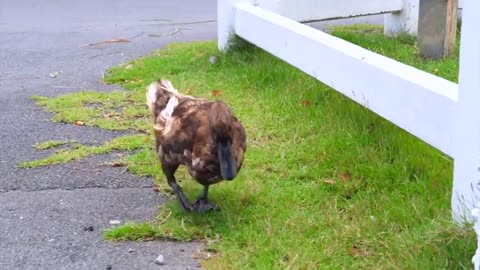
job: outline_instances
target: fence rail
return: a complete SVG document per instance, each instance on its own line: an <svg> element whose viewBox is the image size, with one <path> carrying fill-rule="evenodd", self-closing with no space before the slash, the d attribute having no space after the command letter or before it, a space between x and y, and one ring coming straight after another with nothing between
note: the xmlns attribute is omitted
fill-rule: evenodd
<svg viewBox="0 0 480 270"><path fill-rule="evenodd" d="M253 6L247 3L239 3L236 7L235 33L250 42L287 62L319 80L411 133L450 156L454 153L451 143L452 118L457 98L457 84L375 53L348 42L258 7Z"/></svg>

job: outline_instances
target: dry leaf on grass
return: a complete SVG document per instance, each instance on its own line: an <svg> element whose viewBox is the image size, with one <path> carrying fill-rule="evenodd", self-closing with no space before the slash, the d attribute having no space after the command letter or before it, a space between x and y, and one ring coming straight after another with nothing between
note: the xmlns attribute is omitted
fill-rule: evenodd
<svg viewBox="0 0 480 270"><path fill-rule="evenodd" d="M356 257L368 257L372 254L371 253L367 248L361 246L357 246L356 244L350 248L350 252L351 256Z"/></svg>
<svg viewBox="0 0 480 270"><path fill-rule="evenodd" d="M192 258L195 259L204 260L208 260L214 257L216 255L209 252L201 250L197 250L192 254Z"/></svg>
<svg viewBox="0 0 480 270"><path fill-rule="evenodd" d="M360 249L356 246L355 245L351 247L350 250L350 254L355 257L361 256L360 255L361 252Z"/></svg>
<svg viewBox="0 0 480 270"><path fill-rule="evenodd" d="M305 106L306 107L310 107L312 106L312 102L309 100L301 100L301 105Z"/></svg>
<svg viewBox="0 0 480 270"><path fill-rule="evenodd" d="M75 122L75 125L80 126L85 126L85 122L79 120Z"/></svg>
<svg viewBox="0 0 480 270"><path fill-rule="evenodd" d="M211 93L212 96L221 96L222 94L220 90L213 90Z"/></svg>
<svg viewBox="0 0 480 270"><path fill-rule="evenodd" d="M323 180L323 183L330 185L334 185L337 183L335 181L330 179L325 179L327 180Z"/></svg>
<svg viewBox="0 0 480 270"><path fill-rule="evenodd" d="M351 180L352 178L352 177L351 173L347 172L343 173L339 176L341 180L344 180L342 181L347 182Z"/></svg>

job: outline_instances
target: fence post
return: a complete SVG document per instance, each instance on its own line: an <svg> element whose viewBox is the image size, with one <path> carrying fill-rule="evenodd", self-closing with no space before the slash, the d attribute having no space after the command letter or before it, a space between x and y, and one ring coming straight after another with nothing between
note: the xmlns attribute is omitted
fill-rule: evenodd
<svg viewBox="0 0 480 270"><path fill-rule="evenodd" d="M218 46L219 50L223 51L227 49L229 45L230 39L234 34L235 14L235 4L242 2L253 2L253 0L217 0L217 24Z"/></svg>
<svg viewBox="0 0 480 270"><path fill-rule="evenodd" d="M455 47L457 24L458 0L444 0L440 1L436 0L420 0L419 22L418 29L418 42L420 50L420 54L425 57L437 59L447 56L452 53Z"/></svg>
<svg viewBox="0 0 480 270"><path fill-rule="evenodd" d="M460 223L466 221L471 222L473 219L471 212L476 206L477 198L476 193L479 187L480 173L480 63L480 35L478 35L478 26L480 23L480 17L477 13L480 8L480 1L476 0L464 0L460 54L459 83L458 100L454 120L454 133L453 137L454 157L454 176L452 196L452 213L455 220Z"/></svg>
<svg viewBox="0 0 480 270"><path fill-rule="evenodd" d="M388 36L394 36L400 33L408 33L416 36L418 29L419 7L419 0L403 0L404 4L404 7L402 11L392 13L384 15L384 34Z"/></svg>

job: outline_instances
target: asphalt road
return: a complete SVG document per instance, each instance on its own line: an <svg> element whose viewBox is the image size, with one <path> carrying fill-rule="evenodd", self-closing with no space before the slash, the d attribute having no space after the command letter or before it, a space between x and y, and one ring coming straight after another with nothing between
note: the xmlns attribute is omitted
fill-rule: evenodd
<svg viewBox="0 0 480 270"><path fill-rule="evenodd" d="M18 162L46 156L49 152L38 151L31 147L35 143L53 139L70 139L89 144L100 144L121 134L88 127L80 127L50 122L52 116L44 112L29 99L33 95L54 96L65 93L83 90L109 91L120 87L104 85L101 81L102 73L109 67L146 54L163 46L169 42L216 38L216 23L202 23L187 25L188 29L168 37L151 37L147 35L169 33L175 30L173 23L212 20L216 18L216 0L192 0L170 1L146 0L141 1L127 0L106 1L96 0L68 1L54 0L0 0L0 236L0 269L107 269L108 265L115 269L197 269L199 263L190 256L202 245L198 243L177 243L156 241L144 243L112 243L103 241L101 231L111 226L109 221L151 220L165 199L152 190L152 179L121 173L122 169L98 165L111 159L115 156L97 156L73 163L36 169L16 169ZM85 44L113 38L127 38L140 34L133 42L78 48ZM153 263L155 259L160 254L164 255L166 263L163 267ZM49 76L51 72L61 72L56 79ZM83 231L87 226L93 226L94 231Z"/></svg>
<svg viewBox="0 0 480 270"><path fill-rule="evenodd" d="M196 249L201 248L201 243L178 243L155 241L143 243L127 242L113 243L102 240L101 230L111 226L109 220L131 221L153 219L158 208L165 199L152 190L152 180L120 172L123 168L111 168L100 164L112 159L113 155L98 156L71 163L36 169L16 169L17 163L49 155L49 151L38 151L31 147L34 143L55 139L69 139L88 144L100 144L121 134L93 128L53 123L51 117L31 101L31 95L56 96L60 94L85 90L110 91L121 87L104 85L101 81L102 74L107 68L146 54L171 42L216 39L216 23L207 21L216 19L216 0L185 0L169 1L147 0L118 0L114 1L98 0L67 1L57 0L0 0L0 234L0 269L107 269L107 265L114 269L196 269L199 265L191 256ZM113 38L128 38L134 36L133 42L78 48L85 44ZM170 33L176 29L174 23L195 22L177 34L163 37L151 37L148 35ZM158 254L165 255L166 265L160 266L153 263ZM93 226L94 231L83 231L86 226ZM51 78L49 73L60 72L56 78ZM382 19L378 19L363 21L378 23ZM324 23L316 23L320 28Z"/></svg>

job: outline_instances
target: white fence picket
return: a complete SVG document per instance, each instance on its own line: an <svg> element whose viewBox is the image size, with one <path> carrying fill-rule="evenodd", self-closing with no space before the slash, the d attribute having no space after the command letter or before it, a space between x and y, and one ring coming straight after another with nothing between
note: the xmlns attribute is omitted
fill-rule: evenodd
<svg viewBox="0 0 480 270"><path fill-rule="evenodd" d="M478 26L480 23L480 18L476 12L480 9L480 2L477 0L466 0L464 4L466 6L463 17L460 54L459 89L459 93L454 128L454 156L455 160L454 171L454 179L452 199L452 205L455 219L461 220L464 215L468 220L472 219L470 215L470 210L474 207L479 195L478 191L479 187L480 173L480 64L480 35L478 35Z"/></svg>

